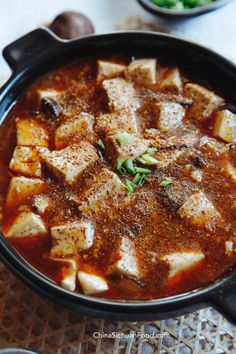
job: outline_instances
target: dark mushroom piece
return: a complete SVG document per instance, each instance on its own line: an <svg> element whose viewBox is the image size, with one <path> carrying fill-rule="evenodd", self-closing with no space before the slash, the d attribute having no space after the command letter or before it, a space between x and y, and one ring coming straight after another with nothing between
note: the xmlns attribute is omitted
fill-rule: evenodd
<svg viewBox="0 0 236 354"><path fill-rule="evenodd" d="M109 274L109 279L118 284L124 290L133 291L131 292L136 292L138 288L142 288L146 287L146 284L142 281L136 278L118 274L111 274L110 276Z"/></svg>
<svg viewBox="0 0 236 354"><path fill-rule="evenodd" d="M94 28L90 20L84 15L76 12L70 11L66 12L64 12L58 15L49 26L49 30L50 29L58 36L63 39L73 39L78 38L84 36L88 34L94 33Z"/></svg>
<svg viewBox="0 0 236 354"><path fill-rule="evenodd" d="M55 100L49 97L43 97L41 100L41 108L44 113L50 118L60 117L59 116L62 111L62 108L60 104Z"/></svg>
<svg viewBox="0 0 236 354"><path fill-rule="evenodd" d="M190 156L190 160L195 167L199 168L203 168L206 164L206 160L200 153L196 152L194 153Z"/></svg>

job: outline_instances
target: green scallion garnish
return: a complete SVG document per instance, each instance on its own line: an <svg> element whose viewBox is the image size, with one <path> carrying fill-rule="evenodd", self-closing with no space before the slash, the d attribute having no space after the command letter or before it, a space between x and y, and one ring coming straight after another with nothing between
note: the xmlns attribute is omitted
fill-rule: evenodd
<svg viewBox="0 0 236 354"><path fill-rule="evenodd" d="M135 167L135 169L134 167L135 173L142 173L146 174L151 173L151 170L146 168L139 167Z"/></svg>
<svg viewBox="0 0 236 354"><path fill-rule="evenodd" d="M151 2L160 7L165 8L172 10L186 10L199 7L205 6L212 3L215 0L150 0Z"/></svg>
<svg viewBox="0 0 236 354"><path fill-rule="evenodd" d="M116 166L117 171L121 171L120 170L122 166L122 162L119 158L117 161L117 168Z"/></svg>
<svg viewBox="0 0 236 354"><path fill-rule="evenodd" d="M136 160L142 164L144 165L148 165L148 163L143 159L141 158L143 157L138 157Z"/></svg>
<svg viewBox="0 0 236 354"><path fill-rule="evenodd" d="M143 160L145 161L147 165L154 165L158 163L158 160L157 160L150 155L148 154L145 154L141 155L142 160Z"/></svg>
<svg viewBox="0 0 236 354"><path fill-rule="evenodd" d="M130 159L129 159L125 161L124 166L127 172L133 175L135 173L135 169L133 163L134 162Z"/></svg>
<svg viewBox="0 0 236 354"><path fill-rule="evenodd" d="M159 185L161 187L166 187L173 184L173 180L170 178L166 178L166 179L162 181Z"/></svg>
<svg viewBox="0 0 236 354"><path fill-rule="evenodd" d="M127 174L128 174L126 169L122 166L119 171L122 175L127 176Z"/></svg>
<svg viewBox="0 0 236 354"><path fill-rule="evenodd" d="M105 150L105 146L102 140L100 138L97 142L97 145L104 150Z"/></svg>
<svg viewBox="0 0 236 354"><path fill-rule="evenodd" d="M151 135L153 131L153 129L146 129L145 132L146 134Z"/></svg>
<svg viewBox="0 0 236 354"><path fill-rule="evenodd" d="M138 185L140 187L142 187L144 184L147 177L147 175L145 174L143 174L140 179Z"/></svg>
<svg viewBox="0 0 236 354"><path fill-rule="evenodd" d="M126 132L120 132L116 134L116 138L118 141L121 147L122 146L128 144L132 141L133 137L132 134L130 134Z"/></svg>
<svg viewBox="0 0 236 354"><path fill-rule="evenodd" d="M148 148L147 151L147 153L151 155L155 153L156 151L157 153L157 149L155 148Z"/></svg>
<svg viewBox="0 0 236 354"><path fill-rule="evenodd" d="M117 168L116 166L117 171L121 173L122 175L126 175L128 174L125 168L124 166L123 168L123 164L122 160L118 159L117 162Z"/></svg>
<svg viewBox="0 0 236 354"><path fill-rule="evenodd" d="M139 184L138 183L140 180L142 176L140 173L136 173L133 179L133 183L135 184Z"/></svg>
<svg viewBox="0 0 236 354"><path fill-rule="evenodd" d="M125 186L129 193L133 193L135 188L134 189L134 185L130 180L126 179L125 184Z"/></svg>

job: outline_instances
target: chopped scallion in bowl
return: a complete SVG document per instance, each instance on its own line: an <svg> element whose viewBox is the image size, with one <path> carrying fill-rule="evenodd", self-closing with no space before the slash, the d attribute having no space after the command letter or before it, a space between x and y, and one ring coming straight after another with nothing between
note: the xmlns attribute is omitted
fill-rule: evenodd
<svg viewBox="0 0 236 354"><path fill-rule="evenodd" d="M179 10L189 9L193 8L200 7L207 5L215 1L213 0L149 0L153 3L158 6L165 8Z"/></svg>

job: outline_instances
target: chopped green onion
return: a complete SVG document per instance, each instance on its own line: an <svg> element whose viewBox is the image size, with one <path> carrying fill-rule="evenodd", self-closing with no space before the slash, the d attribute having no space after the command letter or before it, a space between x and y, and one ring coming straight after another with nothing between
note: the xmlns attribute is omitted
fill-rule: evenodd
<svg viewBox="0 0 236 354"><path fill-rule="evenodd" d="M120 146L122 146L128 144L132 141L133 137L132 134L130 134L126 132L120 132L116 134L116 138L120 144Z"/></svg>
<svg viewBox="0 0 236 354"><path fill-rule="evenodd" d="M137 161L144 165L148 165L148 164L145 160L140 157L136 159Z"/></svg>
<svg viewBox="0 0 236 354"><path fill-rule="evenodd" d="M153 131L153 129L146 129L145 132L146 134L151 135Z"/></svg>
<svg viewBox="0 0 236 354"><path fill-rule="evenodd" d="M128 173L133 174L135 173L135 169L133 165L133 161L130 159L129 159L125 161L124 165Z"/></svg>
<svg viewBox="0 0 236 354"><path fill-rule="evenodd" d="M117 168L116 166L117 171L121 173L123 175L127 175L127 171L126 170L122 165L123 164L122 160L118 159L117 162Z"/></svg>
<svg viewBox="0 0 236 354"><path fill-rule="evenodd" d="M173 184L173 180L170 178L166 178L166 179L162 181L159 185L162 187L165 187L170 185Z"/></svg>
<svg viewBox="0 0 236 354"><path fill-rule="evenodd" d="M134 186L132 182L130 180L126 179L125 184L125 186L129 193L135 192L134 191Z"/></svg>
<svg viewBox="0 0 236 354"><path fill-rule="evenodd" d="M145 175L144 173L141 177L141 179L140 179L138 184L141 188L143 186L147 177L146 173Z"/></svg>
<svg viewBox="0 0 236 354"><path fill-rule="evenodd" d="M157 164L158 162L158 160L157 160L148 154L145 154L141 155L141 157L145 162L146 160L146 164L151 165Z"/></svg>
<svg viewBox="0 0 236 354"><path fill-rule="evenodd" d="M133 179L133 183L135 184L139 184L138 183L140 180L142 176L140 173L136 173Z"/></svg>
<svg viewBox="0 0 236 354"><path fill-rule="evenodd" d="M204 6L213 2L215 0L150 0L151 2L160 7L161 7L173 10L184 10L199 7Z"/></svg>
<svg viewBox="0 0 236 354"><path fill-rule="evenodd" d="M137 173L134 178L133 180L133 184L135 184L137 186L141 187L143 186L145 181L147 177L147 174L145 173Z"/></svg>
<svg viewBox="0 0 236 354"><path fill-rule="evenodd" d="M100 138L97 142L97 145L103 149L104 150L105 150L105 146L102 140Z"/></svg>
<svg viewBox="0 0 236 354"><path fill-rule="evenodd" d="M146 174L151 173L151 170L146 168L139 167L135 167L135 169L134 167L135 173L145 173Z"/></svg>
<svg viewBox="0 0 236 354"><path fill-rule="evenodd" d="M122 161L119 159L117 159L117 168L116 166L117 171L120 171L122 167Z"/></svg>
<svg viewBox="0 0 236 354"><path fill-rule="evenodd" d="M97 150L99 151L97 151L100 158L103 159L103 157L102 153L100 149Z"/></svg>
<svg viewBox="0 0 236 354"><path fill-rule="evenodd" d="M157 153L157 149L155 148L148 148L147 150L148 154L152 154L151 155L155 153L156 151Z"/></svg>
<svg viewBox="0 0 236 354"><path fill-rule="evenodd" d="M122 175L127 176L127 174L128 174L126 169L122 166L119 171Z"/></svg>

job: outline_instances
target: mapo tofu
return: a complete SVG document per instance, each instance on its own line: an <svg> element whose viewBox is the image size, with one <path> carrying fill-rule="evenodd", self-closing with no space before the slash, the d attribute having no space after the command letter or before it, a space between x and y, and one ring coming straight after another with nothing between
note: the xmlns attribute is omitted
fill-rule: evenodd
<svg viewBox="0 0 236 354"><path fill-rule="evenodd" d="M211 283L226 273L236 263L236 113L230 110L233 106L220 92L193 80L176 65L172 67L164 65L160 58L132 57L115 56L74 62L46 75L32 84L12 109L0 130L1 164L0 206L3 210L2 227L4 236L31 265L67 290L110 299L144 300L160 298L189 291Z"/></svg>

